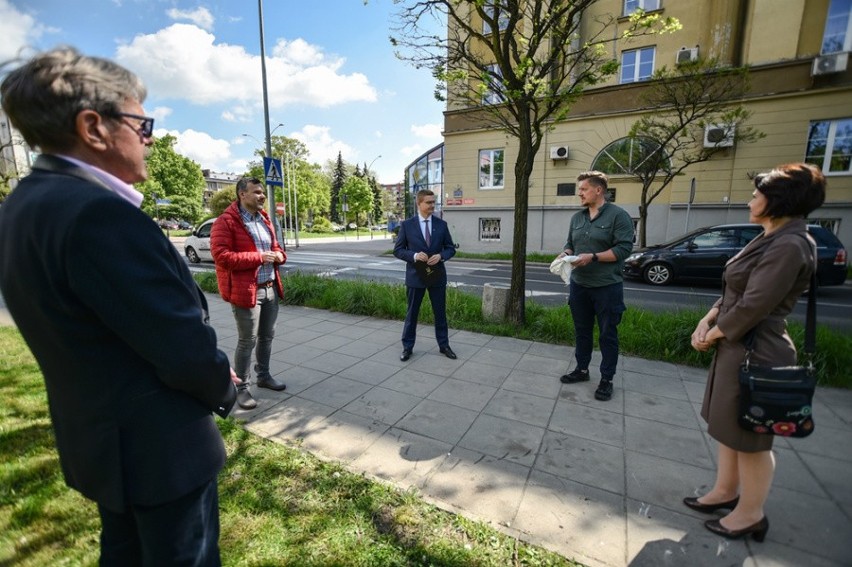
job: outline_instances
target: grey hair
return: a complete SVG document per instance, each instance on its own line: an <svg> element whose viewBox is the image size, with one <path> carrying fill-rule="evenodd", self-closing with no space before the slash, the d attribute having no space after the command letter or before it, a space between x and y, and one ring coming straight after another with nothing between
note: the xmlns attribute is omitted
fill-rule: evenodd
<svg viewBox="0 0 852 567"><path fill-rule="evenodd" d="M0 86L3 109L31 147L44 151L69 149L77 142L76 117L82 110L93 110L104 116L115 116L127 100L144 101L147 91L141 80L132 72L110 60L83 55L72 47L59 47L39 54L8 74Z"/></svg>

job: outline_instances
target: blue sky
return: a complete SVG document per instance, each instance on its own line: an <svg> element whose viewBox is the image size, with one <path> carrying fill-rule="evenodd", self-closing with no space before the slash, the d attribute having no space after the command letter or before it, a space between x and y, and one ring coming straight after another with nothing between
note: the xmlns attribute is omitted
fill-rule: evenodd
<svg viewBox="0 0 852 567"><path fill-rule="evenodd" d="M174 0L0 0L0 61L14 57L22 47L39 50L70 44L84 53L115 59L138 74L150 89L144 105L147 114L156 118L155 134L170 133L178 138L177 150L207 169L241 174L259 143L244 134L263 140L264 133L258 14L257 2L249 0L212 0L205 2ZM369 164L381 183L401 182L405 165L441 141L443 103L433 100L434 83L428 70L418 70L396 59L388 39L397 9L391 0L277 0L266 0L263 7L271 128L283 123L274 134L300 139L308 146L311 161L323 164L341 152L347 163Z"/></svg>

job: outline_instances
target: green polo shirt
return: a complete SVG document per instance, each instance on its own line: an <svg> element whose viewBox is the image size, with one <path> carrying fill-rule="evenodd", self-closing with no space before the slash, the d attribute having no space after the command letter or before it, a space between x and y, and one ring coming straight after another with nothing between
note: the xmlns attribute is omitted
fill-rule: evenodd
<svg viewBox="0 0 852 567"><path fill-rule="evenodd" d="M571 249L574 255L589 253L600 253L611 249L618 261L592 263L586 266L573 269L571 273L572 281L585 287L600 287L623 282L622 269L624 261L632 252L634 233L633 223L628 213L616 205L606 202L599 210L598 214L594 219L590 218L589 210L585 208L572 216L565 249Z"/></svg>

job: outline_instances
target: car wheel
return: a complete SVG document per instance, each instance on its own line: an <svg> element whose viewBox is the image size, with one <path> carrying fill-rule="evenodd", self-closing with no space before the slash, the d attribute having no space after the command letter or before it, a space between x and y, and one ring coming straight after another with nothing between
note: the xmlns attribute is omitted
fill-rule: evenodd
<svg viewBox="0 0 852 567"><path fill-rule="evenodd" d="M186 247L186 255L190 263L200 263L200 258L195 250L191 247Z"/></svg>
<svg viewBox="0 0 852 567"><path fill-rule="evenodd" d="M661 286L670 284L674 276L673 275L671 267L664 263L656 262L649 265L644 271L644 279L648 284Z"/></svg>

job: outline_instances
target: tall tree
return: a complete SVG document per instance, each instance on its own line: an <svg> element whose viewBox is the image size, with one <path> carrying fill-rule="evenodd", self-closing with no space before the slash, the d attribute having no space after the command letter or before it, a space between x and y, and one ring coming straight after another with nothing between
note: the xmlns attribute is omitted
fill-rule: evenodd
<svg viewBox="0 0 852 567"><path fill-rule="evenodd" d="M148 215L164 218L178 218L194 223L199 219L203 211L202 200L203 191L206 185L201 168L197 163L175 152L174 147L177 138L169 134L155 139L146 159L149 179L136 187L144 194L142 208ZM157 205L154 199L155 193L157 199L171 201L166 205Z"/></svg>
<svg viewBox="0 0 852 567"><path fill-rule="evenodd" d="M331 221L337 223L341 223L341 210L339 197L347 177L346 169L341 152L339 152L334 170L332 176L331 184L330 207Z"/></svg>
<svg viewBox="0 0 852 567"><path fill-rule="evenodd" d="M420 67L429 67L438 81L436 95L441 99L446 91L452 103L481 110L476 117L516 138L518 142L518 152L514 166L514 225L509 318L519 325L525 321L525 267L530 176L546 130L565 117L585 88L599 83L616 72L619 66L607 44L631 36L672 31L681 27L676 20L638 10L628 18L623 34L614 33L613 26L619 25L615 15L583 22L583 37L580 32L584 13L599 0L412 0L403 2L392 43L398 48L398 57ZM447 21L448 30L434 30L434 21Z"/></svg>
<svg viewBox="0 0 852 567"><path fill-rule="evenodd" d="M700 59L678 65L672 69L664 67L655 72L651 84L642 97L643 106L657 109L641 117L631 128L630 137L637 142L631 145L639 151L634 160L613 160L614 164L636 163L636 167L618 172L637 176L642 184L639 212L639 245L646 246L648 207L675 178L691 165L704 162L733 145L751 143L763 138L765 134L745 124L752 112L746 110L740 102L749 89L748 68L723 66L715 59ZM705 143L706 127L715 127L715 139Z"/></svg>
<svg viewBox="0 0 852 567"><path fill-rule="evenodd" d="M341 198L345 195L349 210L348 214L354 214L356 226L357 225L360 214L367 214L372 208L373 199L371 190L366 180L361 176L355 176L353 175L346 180L340 194Z"/></svg>

